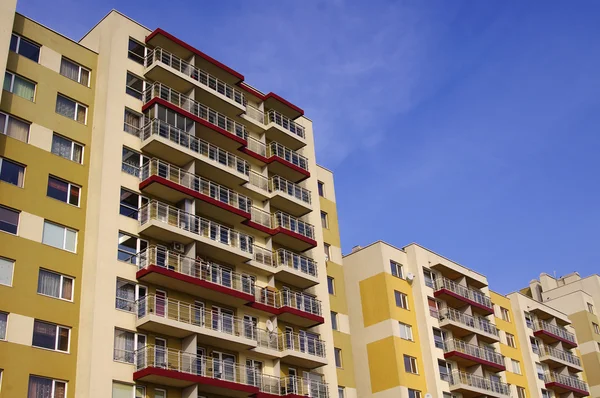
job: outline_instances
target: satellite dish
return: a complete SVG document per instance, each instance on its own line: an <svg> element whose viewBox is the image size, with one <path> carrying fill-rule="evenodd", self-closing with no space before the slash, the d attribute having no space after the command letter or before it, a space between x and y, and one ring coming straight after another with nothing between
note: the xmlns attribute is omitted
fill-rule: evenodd
<svg viewBox="0 0 600 398"><path fill-rule="evenodd" d="M274 325L272 321L271 320L267 320L266 323L266 328L269 332L273 332L274 330Z"/></svg>
<svg viewBox="0 0 600 398"><path fill-rule="evenodd" d="M406 276L406 280L411 284L415 277L415 275L409 272Z"/></svg>
<svg viewBox="0 0 600 398"><path fill-rule="evenodd" d="M426 395L425 393L425 398L432 398L432 394L428 393Z"/></svg>

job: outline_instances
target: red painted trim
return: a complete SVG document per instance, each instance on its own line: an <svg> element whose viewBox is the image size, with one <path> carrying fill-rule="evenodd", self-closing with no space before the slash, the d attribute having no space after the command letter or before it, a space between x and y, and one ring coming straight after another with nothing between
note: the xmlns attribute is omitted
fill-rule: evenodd
<svg viewBox="0 0 600 398"><path fill-rule="evenodd" d="M565 389L581 395L584 396L589 396L589 392L584 390L581 390L577 388L573 387L557 382L551 382L544 385L548 388L550 388L557 387Z"/></svg>
<svg viewBox="0 0 600 398"><path fill-rule="evenodd" d="M281 312L279 308L277 308L255 301L250 303L246 305L255 309L274 314L275 315L279 315Z"/></svg>
<svg viewBox="0 0 600 398"><path fill-rule="evenodd" d="M302 174L307 178L311 176L310 172L284 159L274 155L270 157L268 163L277 162L296 171L297 172Z"/></svg>
<svg viewBox="0 0 600 398"><path fill-rule="evenodd" d="M538 336L543 334L558 340L570 346L571 347L577 347L577 343L575 343L569 340L563 338L559 336L545 330L541 329L540 330L534 331L534 336Z"/></svg>
<svg viewBox="0 0 600 398"><path fill-rule="evenodd" d="M276 227L278 228L273 229L273 235L275 235L281 233L283 234L302 241L308 244L313 248L317 246L318 245L317 241L304 236L300 234L287 229L280 227Z"/></svg>
<svg viewBox="0 0 600 398"><path fill-rule="evenodd" d="M468 304L486 311L490 314L494 312L493 308L487 307L486 306L457 294L447 289L443 288L434 292L434 297L437 297L445 294L453 297Z"/></svg>
<svg viewBox="0 0 600 398"><path fill-rule="evenodd" d="M270 158L267 158L261 155L250 150L246 147L241 147L243 148L239 148L240 151L264 163L271 163Z"/></svg>
<svg viewBox="0 0 600 398"><path fill-rule="evenodd" d="M202 376L184 373L182 372L153 367L149 367L133 373L133 379L136 380L148 376L156 376L176 379L188 381L194 383L212 386L225 389L230 389L238 391L242 391L250 394L254 394L260 391L258 387L251 386L239 383Z"/></svg>
<svg viewBox="0 0 600 398"><path fill-rule="evenodd" d="M162 177L156 175L152 175L140 183L139 188L141 190L153 183L158 183L188 195L206 202L215 206L233 213L247 219L251 219L251 214L242 210L221 202L211 197L190 189L181 185L175 183Z"/></svg>
<svg viewBox="0 0 600 398"><path fill-rule="evenodd" d="M478 363L484 365L498 369L502 371L506 370L506 367L504 365L500 365L495 363L457 351L452 351L443 354L445 358L454 357L458 357Z"/></svg>
<svg viewBox="0 0 600 398"><path fill-rule="evenodd" d="M280 102L286 106L287 106L302 116L304 115L304 110L295 105L276 94L272 92L267 93L269 94L264 94L248 86L245 83L241 82L237 84L241 89L256 97L264 102L270 98Z"/></svg>
<svg viewBox="0 0 600 398"><path fill-rule="evenodd" d="M155 97L149 101L142 107L142 111L146 110L155 104L159 104L169 108L219 133L243 145L247 145L247 141L211 123L192 114L161 98Z"/></svg>
<svg viewBox="0 0 600 398"><path fill-rule="evenodd" d="M323 324L324 322L324 318L307 312L298 310L298 309L287 306L279 307L280 313L286 313L307 319L314 321L317 324Z"/></svg>
<svg viewBox="0 0 600 398"><path fill-rule="evenodd" d="M151 264L146 268L139 270L136 274L136 278L139 279L143 278L144 276L153 272L185 282L218 292L242 299L247 302L254 302L255 299L253 295L242 292L216 284L200 279L172 271L166 268Z"/></svg>
<svg viewBox="0 0 600 398"><path fill-rule="evenodd" d="M264 101L265 95L257 90L249 86L243 82L241 82L237 84L241 89L256 97L262 101Z"/></svg>
<svg viewBox="0 0 600 398"><path fill-rule="evenodd" d="M172 35L160 28L156 28L151 34L146 37L145 42L148 43L154 36L161 35L170 40L183 47L228 73L238 78L240 82L244 80L244 76L238 72L211 57L190 45Z"/></svg>
<svg viewBox="0 0 600 398"><path fill-rule="evenodd" d="M251 220L247 220L242 223L250 227L270 235L273 235L273 230Z"/></svg>

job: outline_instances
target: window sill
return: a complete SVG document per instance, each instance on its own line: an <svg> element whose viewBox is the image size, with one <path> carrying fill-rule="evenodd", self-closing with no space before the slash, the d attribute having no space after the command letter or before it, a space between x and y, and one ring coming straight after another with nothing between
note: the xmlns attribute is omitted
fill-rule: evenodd
<svg viewBox="0 0 600 398"><path fill-rule="evenodd" d="M38 349L44 350L47 351L54 352L62 354L70 354L70 352L68 351L63 351L41 347L32 345L31 347Z"/></svg>
<svg viewBox="0 0 600 398"><path fill-rule="evenodd" d="M72 303L75 301L71 300L70 300L45 294L37 292L38 295L44 297L50 298L52 299L56 299L65 302Z"/></svg>

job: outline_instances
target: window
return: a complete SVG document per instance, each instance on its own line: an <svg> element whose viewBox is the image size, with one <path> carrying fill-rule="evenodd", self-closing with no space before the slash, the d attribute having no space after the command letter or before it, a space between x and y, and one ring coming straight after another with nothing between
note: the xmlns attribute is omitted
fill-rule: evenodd
<svg viewBox="0 0 600 398"><path fill-rule="evenodd" d="M120 200L120 214L127 217L132 218L137 220L138 218L139 209L146 205L149 202L148 199L135 193L125 189L121 187Z"/></svg>
<svg viewBox="0 0 600 398"><path fill-rule="evenodd" d="M337 316L338 316L337 312L331 311L330 313L331 317L332 329L334 330L338 330L338 321Z"/></svg>
<svg viewBox="0 0 600 398"><path fill-rule="evenodd" d="M76 253L77 235L77 231L48 221L44 221L42 243L61 249Z"/></svg>
<svg viewBox="0 0 600 398"><path fill-rule="evenodd" d="M24 180L25 166L19 164L11 161L4 158L0 158L0 180L19 187L23 187Z"/></svg>
<svg viewBox="0 0 600 398"><path fill-rule="evenodd" d="M140 176L140 171L143 165L149 161L149 159L139 153L129 149L123 146L122 155L122 171L137 177Z"/></svg>
<svg viewBox="0 0 600 398"><path fill-rule="evenodd" d="M592 322L593 327L594 331L596 334L600 334L600 326L596 323L594 323Z"/></svg>
<svg viewBox="0 0 600 398"><path fill-rule="evenodd" d="M439 329L435 328L433 328L433 332L434 340L435 347L439 348L444 349L445 345L445 339L446 337L445 332Z"/></svg>
<svg viewBox="0 0 600 398"><path fill-rule="evenodd" d="M50 323L36 320L34 322L32 346L64 352L69 352L70 328L65 327Z"/></svg>
<svg viewBox="0 0 600 398"><path fill-rule="evenodd" d="M521 371L520 362L513 359L511 360L512 364L512 372L516 374L522 374Z"/></svg>
<svg viewBox="0 0 600 398"><path fill-rule="evenodd" d="M506 333L506 339L507 345L513 348L516 348L516 345L515 336L509 333Z"/></svg>
<svg viewBox="0 0 600 398"><path fill-rule="evenodd" d="M428 304L430 316L434 317L439 319L440 315L439 310L439 303L435 298L429 297L428 298Z"/></svg>
<svg viewBox="0 0 600 398"><path fill-rule="evenodd" d="M424 277L425 285L432 288L434 287L435 276L432 271L431 271L427 269L423 269L423 273Z"/></svg>
<svg viewBox="0 0 600 398"><path fill-rule="evenodd" d="M320 197L325 197L324 192L324 183L320 181L318 181L318 193Z"/></svg>
<svg viewBox="0 0 600 398"><path fill-rule="evenodd" d="M35 62L39 62L40 46L20 36L13 33L11 37L10 50Z"/></svg>
<svg viewBox="0 0 600 398"><path fill-rule="evenodd" d="M540 345L539 341L535 338L534 337L530 337L530 342L532 350L535 354L540 355L541 350L540 349Z"/></svg>
<svg viewBox="0 0 600 398"><path fill-rule="evenodd" d="M334 278L328 276L327 279L328 290L329 294L334 295L335 295L335 283Z"/></svg>
<svg viewBox="0 0 600 398"><path fill-rule="evenodd" d="M417 363L417 359L414 357L406 355L404 355L404 361L405 371L408 373L418 374Z"/></svg>
<svg viewBox="0 0 600 398"><path fill-rule="evenodd" d="M447 362L442 360L438 360L438 368L440 376L440 379L444 381L450 381L451 373L451 364L447 363Z"/></svg>
<svg viewBox="0 0 600 398"><path fill-rule="evenodd" d="M44 295L62 299L72 301L73 297L74 279L70 277L46 270L40 268L39 272L37 293Z"/></svg>
<svg viewBox="0 0 600 398"><path fill-rule="evenodd" d="M83 160L83 145L56 134L53 134L51 150L53 154L57 155L80 164L82 164Z"/></svg>
<svg viewBox="0 0 600 398"><path fill-rule="evenodd" d="M146 345L146 336L144 335L135 333L120 329L115 329L114 342L114 354L113 359L120 362L135 363L135 351L144 348Z"/></svg>
<svg viewBox="0 0 600 398"><path fill-rule="evenodd" d="M12 283L14 268L15 261L7 258L0 257L0 285L8 286L12 286Z"/></svg>
<svg viewBox="0 0 600 398"><path fill-rule="evenodd" d="M147 293L146 287L137 284L123 279L117 278L116 287L116 297L115 308L126 311L130 312L134 312L135 308L135 302L141 298L145 297ZM139 313L143 315L143 312Z"/></svg>
<svg viewBox="0 0 600 398"><path fill-rule="evenodd" d="M143 386L134 386L129 384L125 384L113 381L112 388L112 398L133 398L131 397L140 398L146 398L146 388ZM159 397L155 392L155 398Z"/></svg>
<svg viewBox="0 0 600 398"><path fill-rule="evenodd" d="M3 84L3 90L10 92L18 96L30 101L34 102L35 95L36 83L22 77L11 72L6 71Z"/></svg>
<svg viewBox="0 0 600 398"><path fill-rule="evenodd" d="M399 322L400 337L403 339L413 341L412 327L410 325Z"/></svg>
<svg viewBox="0 0 600 398"><path fill-rule="evenodd" d="M335 362L337 368L342 368L342 350L339 348L334 348L334 352Z"/></svg>
<svg viewBox="0 0 600 398"><path fill-rule="evenodd" d="M529 313L525 312L524 315L526 323L526 326L531 329L533 329L534 325L532 316Z"/></svg>
<svg viewBox="0 0 600 398"><path fill-rule="evenodd" d="M65 398L67 395L67 382L58 380L30 375L29 378L28 394L27 398Z"/></svg>
<svg viewBox="0 0 600 398"><path fill-rule="evenodd" d="M140 100L142 100L144 90L145 86L145 83L143 79L127 71L126 82L126 93Z"/></svg>
<svg viewBox="0 0 600 398"><path fill-rule="evenodd" d="M155 389L155 391L154 398L167 398L167 391L163 389ZM201 398L200 395L199 398Z"/></svg>
<svg viewBox="0 0 600 398"><path fill-rule="evenodd" d="M0 312L0 340L6 340L7 322L8 318L8 314L3 312Z"/></svg>
<svg viewBox="0 0 600 398"><path fill-rule="evenodd" d="M118 260L131 263L136 265L137 258L137 254L145 250L148 245L147 241L138 238L121 232L119 232L118 241Z"/></svg>
<svg viewBox="0 0 600 398"><path fill-rule="evenodd" d="M544 368L540 363L536 363L536 368L538 379L543 380L544 380L544 372L545 374Z"/></svg>
<svg viewBox="0 0 600 398"><path fill-rule="evenodd" d="M396 306L404 309L408 309L408 300L407 295L398 291L394 291Z"/></svg>
<svg viewBox="0 0 600 398"><path fill-rule="evenodd" d="M4 113L0 113L0 133L19 140L23 142L28 142L28 138L30 126L30 124L26 122Z"/></svg>
<svg viewBox="0 0 600 398"><path fill-rule="evenodd" d="M55 112L81 123L86 124L87 122L87 106L86 106L64 96L58 93Z"/></svg>
<svg viewBox="0 0 600 398"><path fill-rule="evenodd" d="M542 398L551 398L551 396L549 392L550 391L548 391L544 389L541 390L542 394Z"/></svg>
<svg viewBox="0 0 600 398"><path fill-rule="evenodd" d="M324 249L325 257L326 261L330 261L331 258L330 253L330 245L326 243L324 243Z"/></svg>
<svg viewBox="0 0 600 398"><path fill-rule="evenodd" d="M71 183L49 176L47 190L47 196L72 205L79 207L80 201L80 187Z"/></svg>
<svg viewBox="0 0 600 398"><path fill-rule="evenodd" d="M15 210L0 206L0 230L6 232L16 235L18 230L19 216L19 212Z"/></svg>
<svg viewBox="0 0 600 398"><path fill-rule="evenodd" d="M346 394L345 396L345 387L339 386L338 387L338 398L345 398Z"/></svg>
<svg viewBox="0 0 600 398"><path fill-rule="evenodd" d="M89 86L90 76L90 70L78 64L63 57L61 61L60 74L85 86Z"/></svg>
<svg viewBox="0 0 600 398"><path fill-rule="evenodd" d="M500 307L501 319L503 319L505 321L510 322L510 315L509 310L503 307Z"/></svg>
<svg viewBox="0 0 600 398"><path fill-rule="evenodd" d="M321 221L322 227L328 229L328 214L325 212L321 211Z"/></svg>
<svg viewBox="0 0 600 398"><path fill-rule="evenodd" d="M593 314L594 312L594 308L592 304L591 303L587 303L587 307L589 312Z"/></svg>
<svg viewBox="0 0 600 398"><path fill-rule="evenodd" d="M131 38L130 37L128 47L128 58L138 63L143 65L145 56L146 49L144 45Z"/></svg>
<svg viewBox="0 0 600 398"><path fill-rule="evenodd" d="M416 390L412 389L408 389L408 397L411 398L422 398L421 391Z"/></svg>
<svg viewBox="0 0 600 398"><path fill-rule="evenodd" d="M525 388L517 386L517 397L520 398L526 398L526 393Z"/></svg>
<svg viewBox="0 0 600 398"><path fill-rule="evenodd" d="M139 136L140 130L142 126L143 115L126 108L124 114L124 131L130 133L134 135Z"/></svg>
<svg viewBox="0 0 600 398"><path fill-rule="evenodd" d="M400 278L403 278L403 269L402 265L393 261L390 261L391 272L393 276Z"/></svg>

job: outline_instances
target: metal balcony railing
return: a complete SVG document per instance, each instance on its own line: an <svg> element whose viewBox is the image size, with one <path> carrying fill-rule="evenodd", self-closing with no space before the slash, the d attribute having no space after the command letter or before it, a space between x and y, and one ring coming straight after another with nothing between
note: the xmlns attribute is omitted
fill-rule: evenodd
<svg viewBox="0 0 600 398"><path fill-rule="evenodd" d="M455 339L449 339L444 342L444 352L449 352L454 351L458 352L489 362L502 366L505 366L504 361L504 357L500 354L492 350L480 347L477 345L467 343L461 340Z"/></svg>
<svg viewBox="0 0 600 398"><path fill-rule="evenodd" d="M497 393L502 395L509 396L510 394L510 389L508 384L465 372L456 371L449 375L449 384L452 386L459 384L467 385L475 388Z"/></svg>
<svg viewBox="0 0 600 398"><path fill-rule="evenodd" d="M534 330L538 331L542 330L552 334L570 342L576 345L576 339L574 334L569 332L563 327L555 325L543 320L537 320L534 325Z"/></svg>
<svg viewBox="0 0 600 398"><path fill-rule="evenodd" d="M284 129L297 136L304 139L305 135L304 127L298 124L292 120L285 116L274 110L269 110L267 113L267 123L274 123L280 126Z"/></svg>
<svg viewBox="0 0 600 398"><path fill-rule="evenodd" d="M318 269L317 264L314 260L310 258L290 251L282 248L275 251L276 264L280 267L288 267L294 269L311 276L316 277L318 276L317 269Z"/></svg>
<svg viewBox="0 0 600 398"><path fill-rule="evenodd" d="M576 366L581 367L581 360L575 355L567 351L557 349L552 347L546 346L540 346L539 349L538 355L543 356L549 356L563 361L572 364Z"/></svg>
<svg viewBox="0 0 600 398"><path fill-rule="evenodd" d="M436 279L435 284L435 290L446 289L467 299L482 305L488 308L493 309L493 305L490 298L478 290L461 285L456 282L446 278L442 277Z"/></svg>
<svg viewBox="0 0 600 398"><path fill-rule="evenodd" d="M306 189L301 187L297 184L291 182L279 176L273 176L270 180L269 189L272 193L278 191L295 198L299 200L308 204L311 204L311 195L310 191Z"/></svg>
<svg viewBox="0 0 600 398"><path fill-rule="evenodd" d="M150 246L145 250L137 254L135 263L137 263L138 269L145 269L152 265L162 267L174 272L242 292L248 294L255 295L256 291L254 282L250 276L234 272L227 268L222 267L221 265L198 258L193 258L158 247L154 246Z"/></svg>
<svg viewBox="0 0 600 398"><path fill-rule="evenodd" d="M154 135L162 137L180 146L227 167L243 175L248 176L250 172L250 166L248 162L241 158L231 153L183 131L159 119L153 119L147 123L143 128L141 137L142 141L148 139Z"/></svg>
<svg viewBox="0 0 600 398"><path fill-rule="evenodd" d="M291 332L286 332L278 334L279 346L284 350L290 350L315 356L322 358L325 358L325 345L324 341L314 337Z"/></svg>
<svg viewBox="0 0 600 398"><path fill-rule="evenodd" d="M286 306L318 316L322 316L321 305L321 301L312 296L299 292L289 290L277 291L270 290L266 288L260 288L256 290L255 300L258 302L274 308L278 308Z"/></svg>
<svg viewBox="0 0 600 398"><path fill-rule="evenodd" d="M286 377L275 380L271 378L264 380L261 391L269 394L281 396L291 395L300 396L304 396L314 398L329 398L328 384L323 382L306 378L294 377Z"/></svg>
<svg viewBox="0 0 600 398"><path fill-rule="evenodd" d="M273 216L273 223L274 227L280 227L298 234L311 239L315 239L314 226L290 215L281 211L277 211Z"/></svg>
<svg viewBox="0 0 600 398"><path fill-rule="evenodd" d="M140 208L140 225L144 225L150 221L153 220L173 226L183 230L209 239L223 245L235 248L248 253L252 253L254 238L225 226L184 211L164 203L153 200L146 205Z"/></svg>
<svg viewBox="0 0 600 398"><path fill-rule="evenodd" d="M176 166L170 164L158 159L153 159L142 167L141 180L145 180L151 176L159 176L184 187L236 208L245 212L249 212L253 208L251 199L228 188L197 175L188 172Z"/></svg>
<svg viewBox="0 0 600 398"><path fill-rule="evenodd" d="M262 190L266 192L269 192L269 179L266 177L260 174L253 171L250 171L249 176L249 184Z"/></svg>
<svg viewBox="0 0 600 398"><path fill-rule="evenodd" d="M259 246L255 245L254 244L253 255L253 260L261 264L269 266L275 267L273 260L273 253L269 250Z"/></svg>
<svg viewBox="0 0 600 398"><path fill-rule="evenodd" d="M457 322L469 327L474 328L493 336L499 337L499 332L495 325L490 322L486 319L481 317L472 316L467 314L462 313L455 309L451 308L441 309L441 316L440 321L442 318L446 318L452 321Z"/></svg>
<svg viewBox="0 0 600 398"><path fill-rule="evenodd" d="M251 210L251 220L270 229L271 227L272 229L271 214L268 212L263 210L256 207L252 207Z"/></svg>
<svg viewBox="0 0 600 398"><path fill-rule="evenodd" d="M145 59L145 67L149 67L154 62L160 62L191 78L201 85L206 87L213 91L230 99L241 105L245 105L245 97L242 91L228 84L204 71L159 47L149 51Z"/></svg>
<svg viewBox="0 0 600 398"><path fill-rule="evenodd" d="M271 142L269 145L269 157L274 156L278 157L287 161L299 167L300 168L308 171L308 159L294 151L276 142Z"/></svg>
<svg viewBox="0 0 600 398"><path fill-rule="evenodd" d="M267 147L265 144L254 138L249 136L247 140L247 148L251 151L265 157L267 157Z"/></svg>
<svg viewBox="0 0 600 398"><path fill-rule="evenodd" d="M154 83L147 88L143 94L144 105L155 97L160 98L190 113L195 116L208 122L213 125L218 127L247 141L248 133L245 126L214 110L202 104L183 94L178 92L163 84L159 83Z"/></svg>
<svg viewBox="0 0 600 398"><path fill-rule="evenodd" d="M249 104L246 104L246 115L255 120L261 124L265 124L265 117L264 112L257 108Z"/></svg>
<svg viewBox="0 0 600 398"><path fill-rule="evenodd" d="M578 378L573 376L564 375L554 372L549 372L544 374L544 384L554 383L552 382L557 383L576 389L583 391L589 392L588 386L585 382Z"/></svg>

